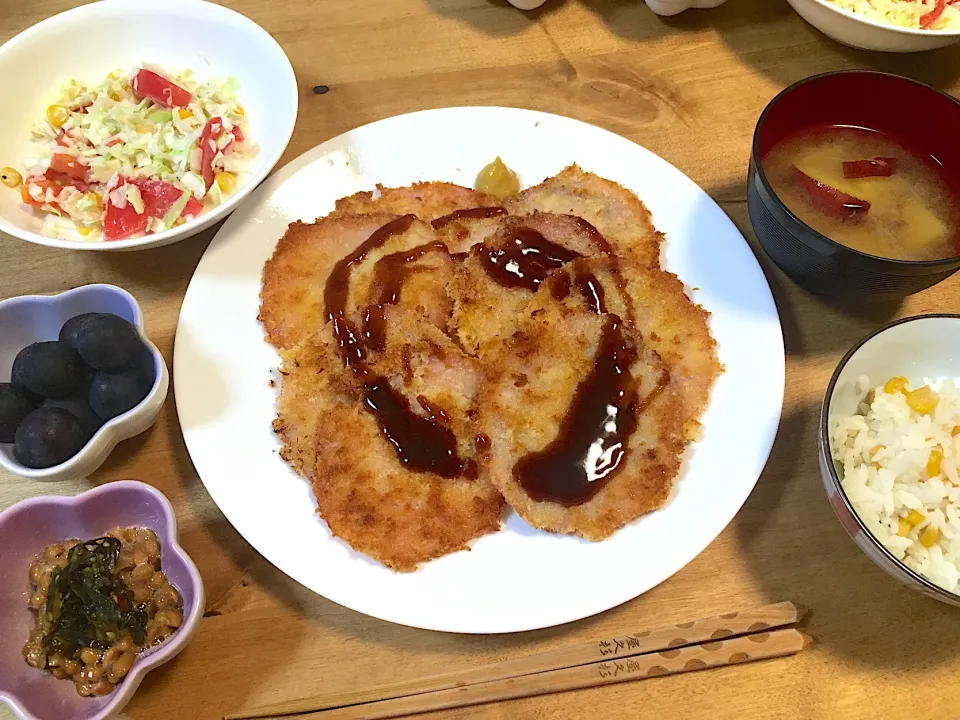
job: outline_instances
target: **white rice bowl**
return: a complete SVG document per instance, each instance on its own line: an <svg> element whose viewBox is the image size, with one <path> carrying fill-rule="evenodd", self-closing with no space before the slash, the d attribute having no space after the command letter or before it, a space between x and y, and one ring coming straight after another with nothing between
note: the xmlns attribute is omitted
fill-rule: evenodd
<svg viewBox="0 0 960 720"><path fill-rule="evenodd" d="M947 591L957 592L960 579L960 476L958 470L960 435L953 432L960 427L960 384L950 379L923 380L940 395L936 408L927 415L912 411L903 392L886 393L882 384L875 387L865 375L856 382L861 401L856 414L831 419L830 443L844 491L864 525L883 546L906 565ZM938 474L930 478L927 467L934 448L940 448L943 454ZM930 547L921 542L921 535Z"/></svg>

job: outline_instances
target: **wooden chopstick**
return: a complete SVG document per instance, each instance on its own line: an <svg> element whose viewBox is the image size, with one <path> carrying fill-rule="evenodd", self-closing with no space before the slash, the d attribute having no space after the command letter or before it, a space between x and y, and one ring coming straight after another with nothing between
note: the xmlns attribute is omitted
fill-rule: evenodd
<svg viewBox="0 0 960 720"><path fill-rule="evenodd" d="M720 667L795 654L809 645L813 639L794 628L752 634L636 656L439 691L298 715L303 720L373 720L402 717L407 715L608 685L666 675Z"/></svg>
<svg viewBox="0 0 960 720"><path fill-rule="evenodd" d="M780 602L751 610L734 612L582 644L474 668L397 683L288 701L242 710L225 715L223 720L247 720L305 713L451 689L461 689L466 686L558 670L647 653L683 647L791 625L802 619L806 610L790 602Z"/></svg>

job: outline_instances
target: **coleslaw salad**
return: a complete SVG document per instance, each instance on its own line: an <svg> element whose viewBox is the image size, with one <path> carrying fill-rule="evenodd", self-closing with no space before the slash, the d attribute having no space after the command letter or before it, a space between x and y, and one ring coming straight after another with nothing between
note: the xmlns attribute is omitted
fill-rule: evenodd
<svg viewBox="0 0 960 720"><path fill-rule="evenodd" d="M190 71L170 72L147 64L131 73L112 72L96 86L69 80L32 131L33 143L22 174L10 167L0 170L0 179L6 186L19 188L23 202L44 214L43 234L64 239L119 240L160 232L188 221L225 201L243 180L258 149L248 136L245 111L237 99L238 83L233 79L198 82Z"/></svg>

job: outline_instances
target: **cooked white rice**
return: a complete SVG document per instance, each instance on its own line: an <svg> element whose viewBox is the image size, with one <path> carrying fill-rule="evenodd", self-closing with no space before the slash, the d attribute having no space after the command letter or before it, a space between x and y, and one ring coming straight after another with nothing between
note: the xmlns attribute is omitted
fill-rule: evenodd
<svg viewBox="0 0 960 720"><path fill-rule="evenodd" d="M960 385L951 380L924 380L940 397L935 409L927 415L911 410L904 392L886 393L883 384L875 388L866 376L859 378L857 388L863 398L856 414L832 420L830 432L833 457L839 467L843 488L865 526L892 554L936 584L950 591L957 591L960 574L960 478L957 471L960 454ZM938 474L931 477L928 472L931 451L938 448L943 453Z"/></svg>
<svg viewBox="0 0 960 720"><path fill-rule="evenodd" d="M843 9L851 11L873 20L907 28L921 29L920 18L936 8L936 0L830 0L834 4ZM948 4L943 13L927 30L960 30L960 8Z"/></svg>

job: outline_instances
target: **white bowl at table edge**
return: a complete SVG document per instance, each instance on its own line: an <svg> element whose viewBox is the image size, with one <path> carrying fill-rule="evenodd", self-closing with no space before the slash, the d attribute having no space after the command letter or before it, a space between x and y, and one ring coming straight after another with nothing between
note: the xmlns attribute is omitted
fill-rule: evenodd
<svg viewBox="0 0 960 720"><path fill-rule="evenodd" d="M843 44L859 49L901 53L925 51L946 46L960 41L960 30L925 30L901 27L870 19L840 8L827 0L786 0L800 16L827 36Z"/></svg>
<svg viewBox="0 0 960 720"><path fill-rule="evenodd" d="M914 383L946 376L960 376L951 358L960 358L960 314L928 314L904 318L881 327L864 337L849 350L838 364L824 394L819 429L818 452L821 477L828 499L840 523L856 544L877 566L898 581L919 592L947 604L960 606L960 594L943 589L895 557L868 529L843 489L840 474L834 462L830 433L830 422L835 413L853 414L859 402L855 383L860 376L867 375L873 384L898 375L906 375ZM898 344L882 346L899 336L926 331L926 342L904 341ZM922 353L924 357L918 360L915 347L935 347L941 354ZM948 353L941 350L951 342L953 346ZM871 345L881 344L880 348L871 349Z"/></svg>

